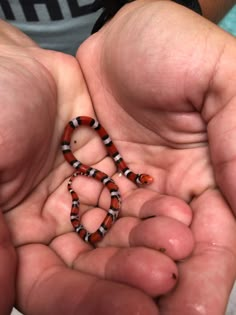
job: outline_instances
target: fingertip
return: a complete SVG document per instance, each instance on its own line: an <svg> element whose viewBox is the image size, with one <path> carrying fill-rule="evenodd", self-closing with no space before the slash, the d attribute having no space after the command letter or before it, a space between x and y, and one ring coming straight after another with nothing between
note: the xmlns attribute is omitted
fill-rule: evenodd
<svg viewBox="0 0 236 315"><path fill-rule="evenodd" d="M141 209L140 213L140 217L144 219L147 218L157 216L165 216L170 217L181 222L186 225L189 226L192 221L192 210L188 204L182 200L178 198L170 196L162 195L158 195L157 193L157 195L144 203Z"/></svg>
<svg viewBox="0 0 236 315"><path fill-rule="evenodd" d="M140 289L152 297L160 296L169 292L175 287L178 277L178 270L176 265L173 260L159 252L158 251L143 247L137 247L133 248L125 249L116 252L116 254L109 260L109 267L107 271L107 275L110 279L122 282ZM122 261L126 264L121 265ZM118 269L117 266L121 266Z"/></svg>
<svg viewBox="0 0 236 315"><path fill-rule="evenodd" d="M189 256L192 252L194 245L194 241L192 233L190 229L184 224L178 221L168 217L162 216L157 217L153 217L141 222L130 232L130 242L131 246L142 246L150 248L157 250L175 260L180 260L184 259Z"/></svg>

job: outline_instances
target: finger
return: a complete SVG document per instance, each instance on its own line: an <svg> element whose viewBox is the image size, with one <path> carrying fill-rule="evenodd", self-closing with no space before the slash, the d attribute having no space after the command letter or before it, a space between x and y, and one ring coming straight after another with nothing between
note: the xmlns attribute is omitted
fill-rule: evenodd
<svg viewBox="0 0 236 315"><path fill-rule="evenodd" d="M156 250L160 250L173 259L177 260L186 258L192 252L194 240L191 233L186 225L189 225L192 219L192 211L189 205L183 201L175 197L161 195L153 191L145 189L137 189L124 198L122 208L121 217L113 226L99 246L142 246L152 248ZM148 220L140 220L136 218L143 218L141 219L151 218Z"/></svg>
<svg viewBox="0 0 236 315"><path fill-rule="evenodd" d="M19 248L20 265L19 270L17 292L17 303L20 310L27 314L34 314L34 313L47 315L56 314L60 315L69 314L99 314L108 315L112 314L116 315L121 314L133 315L137 314L144 315L148 314L153 315L159 315L158 311L152 300L142 292L134 288L110 281L100 280L93 276L67 268L53 251L46 246L38 245L30 245Z"/></svg>
<svg viewBox="0 0 236 315"><path fill-rule="evenodd" d="M186 202L179 198L167 195L164 195L157 192L157 189L153 190L149 189L150 186L144 187L138 187L131 182L126 178L124 176L120 177L118 175L113 178L120 188L121 195L122 199L122 207L121 216L133 216L141 218L147 218L151 216L155 216L162 215L168 216L180 221L187 225L191 224L192 216L192 210ZM105 209L109 209L110 198L110 194L107 189L103 189L100 195L98 204L101 208Z"/></svg>
<svg viewBox="0 0 236 315"><path fill-rule="evenodd" d="M76 269L92 275L98 276L105 279L120 282L138 288L151 296L157 296L169 292L176 284L178 274L176 266L173 261L164 255L156 251L146 248L139 247L135 248L124 249L106 248L100 248L93 251L87 252L79 256L72 266Z"/></svg>
<svg viewBox="0 0 236 315"><path fill-rule="evenodd" d="M0 212L0 255L1 259L0 266L0 285L2 289L2 296L0 299L0 314L10 314L12 308L14 303L15 293L15 285L16 263L16 256L15 251L10 238L9 232L5 223L4 218L2 212Z"/></svg>
<svg viewBox="0 0 236 315"><path fill-rule="evenodd" d="M147 219L148 220L140 220L133 218L122 218L115 223L110 232L108 232L106 236L99 246L106 247L104 246L130 247L139 246L151 248L155 250L160 251L174 260L180 260L185 258L191 254L194 244L192 233L186 225L169 217L160 216Z"/></svg>
<svg viewBox="0 0 236 315"><path fill-rule="evenodd" d="M142 222L131 231L130 236L130 244L133 246L143 246L157 249L161 251L170 257L174 260L178 260L183 259L190 255L193 249L194 243L193 237L190 229L183 224L176 220L166 217L162 216L157 218L151 218Z"/></svg>
<svg viewBox="0 0 236 315"><path fill-rule="evenodd" d="M197 244L193 254L190 258L179 265L180 279L178 287L172 293L165 297L160 299L161 314L181 314L185 315L190 314L210 314L219 315L224 314L230 291L234 282L236 271L235 260L236 252L236 225L232 215L228 206L217 191L207 191L192 203L195 216L192 226L194 234ZM180 303L184 299L184 303Z"/></svg>
<svg viewBox="0 0 236 315"><path fill-rule="evenodd" d="M192 218L192 211L188 204L182 200L178 198L170 196L159 194L155 191L140 188L134 191L128 196L124 199L122 209L122 216L135 216L144 219L155 216L166 216L177 220L187 225L191 224Z"/></svg>
<svg viewBox="0 0 236 315"><path fill-rule="evenodd" d="M128 196L124 196L122 206L121 217L112 227L108 232L105 237L97 246L101 247L110 246L126 247L135 246L146 246L158 250L164 250L166 254L173 259L182 259L190 254L193 246L193 240L191 234L186 226L190 224L192 217L192 213L190 207L183 201L175 197L164 196L150 190L144 189L138 189L131 192ZM107 211L100 208L85 209L82 205L80 211L82 218L82 223L89 232L93 232L97 230L101 224ZM101 204L105 208L109 208L110 197L106 189L102 192L108 194L107 198L103 198L107 204ZM152 221L148 221L136 220L135 217L143 218L154 217ZM69 219L65 217L63 222L67 222L69 228L72 228ZM67 193L68 201L68 205L71 201L71 197ZM146 237L139 237L143 235ZM60 213L64 213L62 210ZM167 216L165 220L164 216Z"/></svg>
<svg viewBox="0 0 236 315"><path fill-rule="evenodd" d="M236 190L235 177L236 165L235 161L236 151L235 142L236 132L235 87L234 82L236 78L236 62L235 64L236 47L234 38L224 33L218 33L214 44L220 56L215 60L214 75L211 80L210 89L207 93L204 104L204 108L201 109L204 120L208 123L208 129L209 145L217 182L225 195L233 210L236 214Z"/></svg>
<svg viewBox="0 0 236 315"><path fill-rule="evenodd" d="M213 118L209 124L209 140L211 153L213 164L216 174L216 179L222 191L231 205L234 212L236 215L236 197L235 190L236 192L235 177L236 165L235 161L236 151L235 143L236 131L236 116L235 106L236 102L233 98L230 103Z"/></svg>
<svg viewBox="0 0 236 315"><path fill-rule="evenodd" d="M147 294L155 297L170 291L176 284L178 273L176 265L171 259L158 251L142 247L126 248L116 248L112 247L98 248L89 251L85 243L79 239L75 232L68 235L63 235L54 239L50 246L67 265L81 272L95 276L101 279L112 280L138 288Z"/></svg>

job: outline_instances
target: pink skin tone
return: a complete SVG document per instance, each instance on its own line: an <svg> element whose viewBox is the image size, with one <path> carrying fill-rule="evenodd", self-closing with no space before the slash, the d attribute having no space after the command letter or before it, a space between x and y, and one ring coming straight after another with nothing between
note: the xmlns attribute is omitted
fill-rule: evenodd
<svg viewBox="0 0 236 315"><path fill-rule="evenodd" d="M75 58L54 52L42 50L20 32L1 22L0 72L2 112L0 139L1 143L0 167L1 207L4 213L1 219L1 249L4 256L0 265L1 283L7 298L0 305L1 314L9 312L13 302L26 314L121 314L163 315L168 314L207 314L222 315L235 277L236 226L232 211L236 209L234 175L234 123L235 63L236 47L235 40L206 20L168 1L138 1L126 7L106 26L82 45ZM123 199L121 217L95 250L75 235L69 219L71 198L66 188L67 180L74 170L64 159L58 145L64 128L69 119L80 115L96 116L108 132L131 169L153 175L154 180L149 187L137 189L136 185L117 173L113 162L107 155L101 140L87 127L72 135L73 152L82 161L104 171L117 182ZM99 182L81 176L74 180L73 187L80 197L84 223L91 231L99 225L110 202L108 191ZM15 284L16 256L18 260Z"/></svg>

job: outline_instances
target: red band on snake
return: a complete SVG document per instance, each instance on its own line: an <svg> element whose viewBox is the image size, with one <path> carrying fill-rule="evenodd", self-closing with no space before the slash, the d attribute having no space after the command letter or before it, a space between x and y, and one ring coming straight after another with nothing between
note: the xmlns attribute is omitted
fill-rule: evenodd
<svg viewBox="0 0 236 315"><path fill-rule="evenodd" d="M130 180L139 185L145 184L149 184L153 181L152 177L146 174L136 174L129 169L106 131L97 120L86 116L81 116L75 118L69 122L65 128L62 138L61 145L62 151L67 162L76 169L76 170L70 178L68 184L68 190L72 197L72 205L70 217L73 227L80 237L86 242L94 244L102 240L102 239L114 223L118 217L121 206L121 198L118 186L116 184L113 179L101 171L81 163L72 153L70 144L73 131L78 127L82 125L90 126L92 128L99 134L109 154L113 159L119 170ZM110 192L111 200L110 206L105 217L97 231L90 234L81 223L81 219L79 213L79 199L75 191L73 190L72 185L73 180L77 175L82 175L91 177L103 183L107 187Z"/></svg>

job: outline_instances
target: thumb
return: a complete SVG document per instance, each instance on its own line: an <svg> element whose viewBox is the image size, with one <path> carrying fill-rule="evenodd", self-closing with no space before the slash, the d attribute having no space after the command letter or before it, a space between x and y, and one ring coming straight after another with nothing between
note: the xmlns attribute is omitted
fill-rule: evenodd
<svg viewBox="0 0 236 315"><path fill-rule="evenodd" d="M223 33L224 37L224 45L222 45L222 51L217 61L212 79L205 100L204 108L202 110L203 117L207 122L208 136L210 152L216 179L216 181L227 200L230 204L235 214L236 214L236 91L235 87L236 79L236 42L234 38Z"/></svg>

